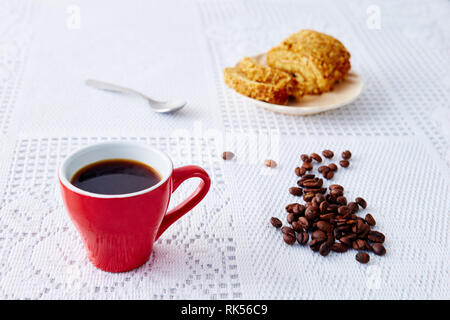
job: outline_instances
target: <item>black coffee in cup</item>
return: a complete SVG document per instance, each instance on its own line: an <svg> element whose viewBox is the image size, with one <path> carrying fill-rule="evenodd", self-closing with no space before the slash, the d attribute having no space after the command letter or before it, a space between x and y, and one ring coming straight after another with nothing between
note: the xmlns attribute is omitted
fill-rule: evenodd
<svg viewBox="0 0 450 320"><path fill-rule="evenodd" d="M157 184L162 179L159 173L153 168L143 163L134 160L126 159L108 159L95 162L85 166L76 172L70 182L75 186L85 191L93 193L110 195L125 194L136 192L149 188Z"/></svg>

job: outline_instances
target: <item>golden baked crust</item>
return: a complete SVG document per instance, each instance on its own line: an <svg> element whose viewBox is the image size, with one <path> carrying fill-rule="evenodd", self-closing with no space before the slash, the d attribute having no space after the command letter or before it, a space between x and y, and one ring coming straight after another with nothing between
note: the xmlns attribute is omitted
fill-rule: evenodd
<svg viewBox="0 0 450 320"><path fill-rule="evenodd" d="M289 94L286 88L282 86L278 86L274 84L254 81L249 79L244 72L241 71L236 67L232 68L224 68L224 79L226 84L231 88L242 94L251 98L271 103L285 105L288 103L289 98Z"/></svg>
<svg viewBox="0 0 450 320"><path fill-rule="evenodd" d="M304 81L306 93L318 94L324 92L330 91L333 87L333 85L346 77L351 67L350 62L350 54L339 40L325 34L311 30L302 30L293 34L286 39L279 45L271 49L267 55L267 63L270 67L282 70L295 75L296 79L300 82Z"/></svg>
<svg viewBox="0 0 450 320"><path fill-rule="evenodd" d="M285 88L289 95L295 96L297 98L301 98L304 94L304 88L303 84L298 82L289 74L283 71L259 64L258 62L251 58L246 57L238 63L238 68L248 79L253 81L271 84L275 85L276 87Z"/></svg>

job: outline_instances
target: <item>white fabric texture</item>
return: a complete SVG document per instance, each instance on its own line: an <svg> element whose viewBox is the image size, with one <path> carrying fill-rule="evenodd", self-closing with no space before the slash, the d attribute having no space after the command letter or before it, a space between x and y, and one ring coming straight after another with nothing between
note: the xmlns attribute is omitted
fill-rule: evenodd
<svg viewBox="0 0 450 320"><path fill-rule="evenodd" d="M447 34L450 27L450 4L446 1L300 1L274 0L120 1L25 1L3 0L0 7L0 299L433 299L450 299L449 257L450 173L450 40ZM212 176L212 189L202 203L168 229L155 245L150 260L140 268L126 273L114 274L101 271L90 265L81 241L62 204L55 171L69 151L104 140L142 141L169 153L175 165L198 164ZM316 116L300 117L271 113L239 97L223 83L222 70L244 57L264 52L290 34L306 27L325 32L340 38L352 54L352 66L365 80L365 90L353 104ZM387 254L382 257L372 255L368 265L356 263L354 250L324 258L304 246L287 246L268 220L274 215L285 221L284 205L296 200L286 190L296 182L294 171L301 153L319 152L327 147L338 154L348 148L353 154L349 169L340 169L332 181L344 185L348 198L363 196L369 207L358 214L372 213L378 223L375 229L385 233ZM153 114L146 102L137 98L94 90L83 85L88 77L132 87L157 99L180 98L188 101L186 108L172 115ZM188 181L172 196L171 207L188 196L198 181ZM224 162L220 154L227 149L236 153L236 160ZM262 161L269 156L279 164L274 170L265 168Z"/></svg>

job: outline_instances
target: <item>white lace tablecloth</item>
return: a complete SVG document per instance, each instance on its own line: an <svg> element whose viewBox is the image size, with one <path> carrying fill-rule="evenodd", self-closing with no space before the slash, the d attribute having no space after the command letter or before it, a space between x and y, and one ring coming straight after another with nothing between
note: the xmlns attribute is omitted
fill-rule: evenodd
<svg viewBox="0 0 450 320"><path fill-rule="evenodd" d="M0 10L0 299L340 299L450 299L449 263L450 169L450 5L448 1L291 1L281 0L250 1L216 0L180 1L112 1L2 0ZM175 224L159 239L147 264L129 273L111 274L95 269L87 259L82 243L61 203L56 177L57 167L70 150L99 141L116 139L142 141L169 152L176 165L199 164L210 173L213 183L210 193L200 205ZM320 115L299 117L270 113L242 99L223 84L221 71L243 57L266 51L289 34L306 27L329 33L342 40L352 54L352 66L365 78L365 90L353 104ZM284 206L295 200L286 190L296 182L293 172L301 153L320 151L326 147L339 152L348 148L354 154L350 169L340 170L333 180L345 186L349 197L362 196L369 202L368 210L377 220L377 229L386 234L386 257L373 256L368 265L355 262L355 251L322 257L307 248L286 245L268 222L271 216L284 217ZM136 88L156 98L182 98L190 102L186 108L172 116L152 113L143 100L97 91L83 85L86 78L96 78ZM195 182L188 183L174 194L173 204L190 194ZM223 150L234 150L238 159L226 163L219 157ZM280 165L272 170L263 168L262 159L273 157Z"/></svg>

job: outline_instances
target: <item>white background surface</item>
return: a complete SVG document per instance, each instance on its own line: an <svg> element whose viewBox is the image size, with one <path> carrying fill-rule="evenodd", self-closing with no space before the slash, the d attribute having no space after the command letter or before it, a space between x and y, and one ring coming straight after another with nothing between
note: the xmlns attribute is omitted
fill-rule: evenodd
<svg viewBox="0 0 450 320"><path fill-rule="evenodd" d="M450 37L450 4L446 1L163 1L2 1L0 8L0 299L120 298L287 299L384 299L449 298L450 129ZM129 273L111 274L95 269L86 258L84 248L61 203L56 178L57 167L69 151L94 142L112 139L138 140L167 151L177 165L196 163L209 171L214 185L203 202L166 232L156 244L151 258L144 266ZM352 65L363 75L366 86L361 96L348 106L316 116L298 117L270 113L241 98L224 85L221 72L225 66L234 65L239 58L266 51L291 33L304 28L311 28L337 36L352 53ZM369 203L368 210L377 220L377 229L386 234L386 257L373 256L368 266L356 263L353 250L323 258L305 247L285 245L280 235L267 222L272 215L284 219L284 206L295 200L286 190L296 182L293 172L301 153L319 152L326 147L339 153L348 148L354 154L350 169L340 170L333 181L345 185L349 197L363 196ZM188 100L190 105L175 115L152 114L145 102L135 98L102 92L83 86L85 78L94 78L133 87L157 98L174 97ZM189 195L196 181L174 193L173 204ZM225 164L219 155L226 148L237 153L237 160ZM270 156L279 162L277 170L264 170L262 160ZM80 27L70 24L73 5L80 10ZM270 137L272 148L253 140L254 136L261 140ZM379 29L370 22L379 11Z"/></svg>

